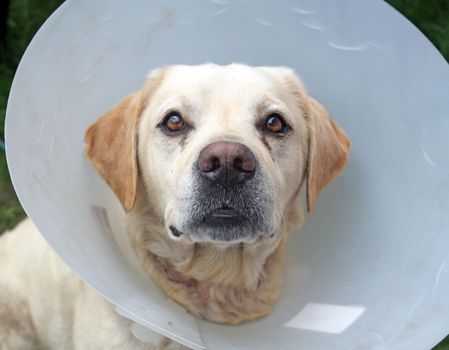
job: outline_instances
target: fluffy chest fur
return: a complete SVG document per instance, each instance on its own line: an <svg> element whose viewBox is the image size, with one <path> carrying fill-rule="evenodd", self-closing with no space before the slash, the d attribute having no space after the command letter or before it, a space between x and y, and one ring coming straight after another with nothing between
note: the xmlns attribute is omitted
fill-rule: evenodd
<svg viewBox="0 0 449 350"><path fill-rule="evenodd" d="M135 210L130 216L128 231L130 242L145 272L160 286L162 290L196 316L219 323L236 324L261 317L270 313L282 290L284 270L284 249L287 233L302 223L303 217L297 202L293 203L286 215L286 224L281 227L287 232L277 234L269 241L260 238L258 242L229 244L203 243L187 244L169 239L164 232L164 226L157 220L147 220L155 217L154 212L142 196L137 199Z"/></svg>

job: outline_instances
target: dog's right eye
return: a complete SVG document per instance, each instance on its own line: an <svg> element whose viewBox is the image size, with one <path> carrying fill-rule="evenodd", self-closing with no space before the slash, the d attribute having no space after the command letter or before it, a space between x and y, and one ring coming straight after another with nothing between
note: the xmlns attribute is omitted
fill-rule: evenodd
<svg viewBox="0 0 449 350"><path fill-rule="evenodd" d="M288 129L288 127L286 123L281 115L277 113L273 113L269 115L268 115L263 126L262 127L264 131L271 134L279 137L283 137Z"/></svg>
<svg viewBox="0 0 449 350"><path fill-rule="evenodd" d="M184 120L179 112L170 112L164 119L161 125L163 130L167 133L173 133L182 131L186 128L186 124Z"/></svg>

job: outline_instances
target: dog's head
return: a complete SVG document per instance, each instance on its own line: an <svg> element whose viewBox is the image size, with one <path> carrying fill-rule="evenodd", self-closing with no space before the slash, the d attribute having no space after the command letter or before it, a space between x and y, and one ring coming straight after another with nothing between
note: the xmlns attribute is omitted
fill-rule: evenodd
<svg viewBox="0 0 449 350"><path fill-rule="evenodd" d="M318 194L347 164L350 143L345 133L333 122L324 108L306 93L300 81L290 69L273 67L251 67L240 65L219 66L210 64L199 66L172 66L153 71L143 89L127 97L93 124L86 133L86 153L100 174L115 192L126 211L132 211L139 188L145 188L143 195L165 225L167 234L174 239L197 241L240 242L275 236L285 224L284 217L297 198L303 182L307 185L307 211L312 211ZM144 186L138 186L140 180Z"/></svg>

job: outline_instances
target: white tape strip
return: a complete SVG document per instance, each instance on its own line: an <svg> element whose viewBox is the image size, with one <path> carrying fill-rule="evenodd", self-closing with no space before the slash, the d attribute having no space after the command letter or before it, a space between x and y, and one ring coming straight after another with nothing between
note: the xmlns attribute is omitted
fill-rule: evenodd
<svg viewBox="0 0 449 350"><path fill-rule="evenodd" d="M296 328L315 331L337 334L341 333L345 330L360 317L365 310L365 308L360 306L346 306L323 304L309 303L294 317L283 326L285 327Z"/></svg>

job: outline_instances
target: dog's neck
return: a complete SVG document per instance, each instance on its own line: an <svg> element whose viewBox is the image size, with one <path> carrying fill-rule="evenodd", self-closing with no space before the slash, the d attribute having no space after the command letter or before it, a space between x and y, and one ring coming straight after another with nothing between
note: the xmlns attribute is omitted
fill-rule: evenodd
<svg viewBox="0 0 449 350"><path fill-rule="evenodd" d="M131 244L145 272L172 298L185 307L194 315L219 323L234 324L253 319L269 314L281 291L283 283L284 257L283 249L287 233L279 232L271 239L259 239L251 243L222 244L212 243L189 243L171 240L149 205L142 200L138 200L129 221L129 232Z"/></svg>

